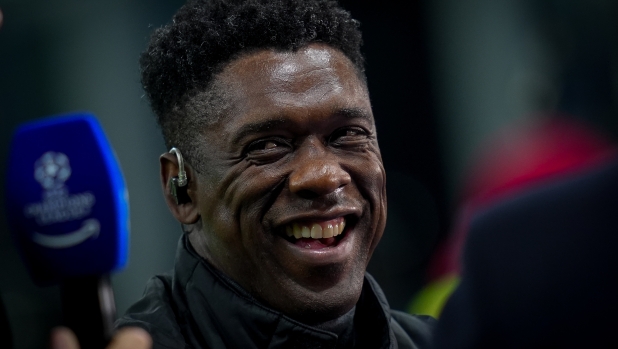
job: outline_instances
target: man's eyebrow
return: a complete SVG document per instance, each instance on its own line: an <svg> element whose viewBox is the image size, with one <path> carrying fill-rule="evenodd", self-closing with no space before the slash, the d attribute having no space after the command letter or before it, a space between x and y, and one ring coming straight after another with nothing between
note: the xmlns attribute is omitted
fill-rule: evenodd
<svg viewBox="0 0 618 349"><path fill-rule="evenodd" d="M337 108L331 113L336 116L341 116L347 119L364 119L370 122L373 122L373 117L370 112L366 111L365 109L359 108L350 108Z"/></svg>
<svg viewBox="0 0 618 349"><path fill-rule="evenodd" d="M286 123L286 120L282 117L273 117L273 118L253 123L248 123L244 125L240 128L236 134L233 139L233 143L237 144L245 137L252 134L263 132L275 127Z"/></svg>
<svg viewBox="0 0 618 349"><path fill-rule="evenodd" d="M284 124L290 122L283 116L274 116L274 117L261 121L253 123L248 123L240 127L233 139L233 143L237 144L242 141L242 139L249 135L263 132ZM358 108L335 108L330 115L334 116L340 116L349 119L362 119L373 123L373 116L364 109Z"/></svg>

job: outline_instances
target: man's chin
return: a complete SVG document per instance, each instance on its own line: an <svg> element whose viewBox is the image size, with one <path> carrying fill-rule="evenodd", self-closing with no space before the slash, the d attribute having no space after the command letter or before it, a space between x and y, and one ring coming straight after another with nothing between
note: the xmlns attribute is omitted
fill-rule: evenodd
<svg viewBox="0 0 618 349"><path fill-rule="evenodd" d="M266 301L271 307L291 318L308 325L312 325L334 319L348 313L357 303L361 293L363 281L363 276L347 280L328 288L322 289L318 292L299 285L286 290L287 297L275 297Z"/></svg>
<svg viewBox="0 0 618 349"><path fill-rule="evenodd" d="M345 262L299 268L273 273L268 277L270 285L261 285L259 289L254 289L252 293L262 300L267 305L289 317L309 325L331 320L347 313L355 306L360 296L364 280L365 262L357 260Z"/></svg>
<svg viewBox="0 0 618 349"><path fill-rule="evenodd" d="M273 308L294 319L307 324L313 324L334 319L347 313L356 305L361 293L367 261L366 230L357 230L357 220L348 220L348 224L343 232L327 241L321 239L299 238L279 234L272 241L267 258L272 259L263 261L263 270L270 270L267 275L254 280L261 286L254 288L253 293Z"/></svg>

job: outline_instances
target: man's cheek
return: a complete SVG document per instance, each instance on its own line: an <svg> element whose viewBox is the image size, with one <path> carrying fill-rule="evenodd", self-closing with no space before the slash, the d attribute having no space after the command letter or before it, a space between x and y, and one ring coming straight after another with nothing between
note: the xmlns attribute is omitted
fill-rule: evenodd
<svg viewBox="0 0 618 349"><path fill-rule="evenodd" d="M201 203L203 216L205 225L209 227L212 233L216 234L221 240L228 240L235 239L238 234L238 215L234 206L234 195L237 191L232 184L228 188L220 184L224 181L219 181L220 185L208 188L206 193L202 197L204 202Z"/></svg>
<svg viewBox="0 0 618 349"><path fill-rule="evenodd" d="M221 196L219 199L220 204L213 213L215 216L211 218L220 221L220 224L229 228L234 227L243 231L248 230L244 228L255 229L260 223L265 211L268 207L272 190L267 179L255 173L250 173L256 171L248 171L228 182L228 186L219 191ZM243 223L248 221L252 223L246 228Z"/></svg>
<svg viewBox="0 0 618 349"><path fill-rule="evenodd" d="M381 201L383 196L385 195L385 171L381 160L379 157L379 153L368 152L363 155L360 161L355 161L352 170L352 174L361 192L361 194L372 201Z"/></svg>
<svg viewBox="0 0 618 349"><path fill-rule="evenodd" d="M252 212L257 208L263 214L268 205L269 199L272 195L276 195L277 190L285 181L285 177L281 168L273 165L268 168L264 166L258 167L256 166L246 169L235 181L234 189L232 206L248 208L252 211L251 214L258 214L258 212Z"/></svg>
<svg viewBox="0 0 618 349"><path fill-rule="evenodd" d="M372 234L367 234L366 238L373 241L368 244L372 252L380 239L386 223L386 177L384 168L379 153L370 152L366 154L361 166L357 166L354 171L355 173L354 179L357 184L360 194L366 201L367 205L365 214L371 219L365 220L366 228Z"/></svg>

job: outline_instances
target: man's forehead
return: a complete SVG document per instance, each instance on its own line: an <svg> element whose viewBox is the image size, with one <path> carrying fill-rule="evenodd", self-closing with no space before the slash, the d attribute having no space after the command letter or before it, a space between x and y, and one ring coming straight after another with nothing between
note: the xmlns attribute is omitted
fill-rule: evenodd
<svg viewBox="0 0 618 349"><path fill-rule="evenodd" d="M364 80L360 78L357 68L342 52L323 44L313 44L295 51L260 50L240 57L228 64L216 78L209 92L197 97L194 112L200 114L199 105L205 106L210 105L217 106L215 117L207 119L201 132L205 139L228 148L237 146L242 138L264 132L278 130L290 134L298 132L306 134L308 125L319 123L326 129L338 121L349 120L356 116L369 129L375 128L368 94ZM206 101L214 97L216 101L213 105Z"/></svg>
<svg viewBox="0 0 618 349"><path fill-rule="evenodd" d="M370 109L368 94L364 80L360 78L357 69L343 53L324 44L312 44L293 52L289 51L262 50L239 58L230 63L217 78L229 97L230 115L244 114L267 108L260 113L272 113L276 108L281 112L294 108L315 108L319 103L331 109L360 108L364 107Z"/></svg>
<svg viewBox="0 0 618 349"><path fill-rule="evenodd" d="M251 61L252 64L264 64L267 62L273 65L273 69L269 73L272 78L283 81L289 81L296 78L299 75L310 73L310 71L324 69L334 69L334 62L338 63L344 56L339 52L324 45L313 45L304 48L296 52L267 52L267 55L255 56Z"/></svg>
<svg viewBox="0 0 618 349"><path fill-rule="evenodd" d="M264 88L271 88L281 87L291 90L298 88L302 89L311 88L311 84L319 80L320 75L330 74L332 78L345 79L342 83L351 84L359 84L365 87L363 79L359 78L356 66L340 51L327 45L318 43L313 43L293 51L286 51L271 49L255 51L245 54L229 63L217 77L235 89L248 90L253 86L256 93ZM304 83L292 85L300 81Z"/></svg>
<svg viewBox="0 0 618 349"><path fill-rule="evenodd" d="M320 43L312 43L294 50L268 49L254 50L250 51L240 56L227 64L223 72L237 73L246 69L251 66L256 67L264 67L268 65L278 65L277 69L274 73L283 74L291 74L299 72L302 67L298 63L298 59L302 58L305 65L318 67L321 66L325 67L331 65L336 61L354 66L352 62L339 50L328 45Z"/></svg>

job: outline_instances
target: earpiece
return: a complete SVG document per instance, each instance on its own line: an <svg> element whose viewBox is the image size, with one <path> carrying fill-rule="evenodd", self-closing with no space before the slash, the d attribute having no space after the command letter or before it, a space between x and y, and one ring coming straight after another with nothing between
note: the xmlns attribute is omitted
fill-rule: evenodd
<svg viewBox="0 0 618 349"><path fill-rule="evenodd" d="M191 201L187 193L187 186L188 182L184 165L184 160L181 153L177 148L172 147L169 152L175 154L177 158L179 167L178 176L171 178L169 182L170 186L170 192L175 199L177 206Z"/></svg>

